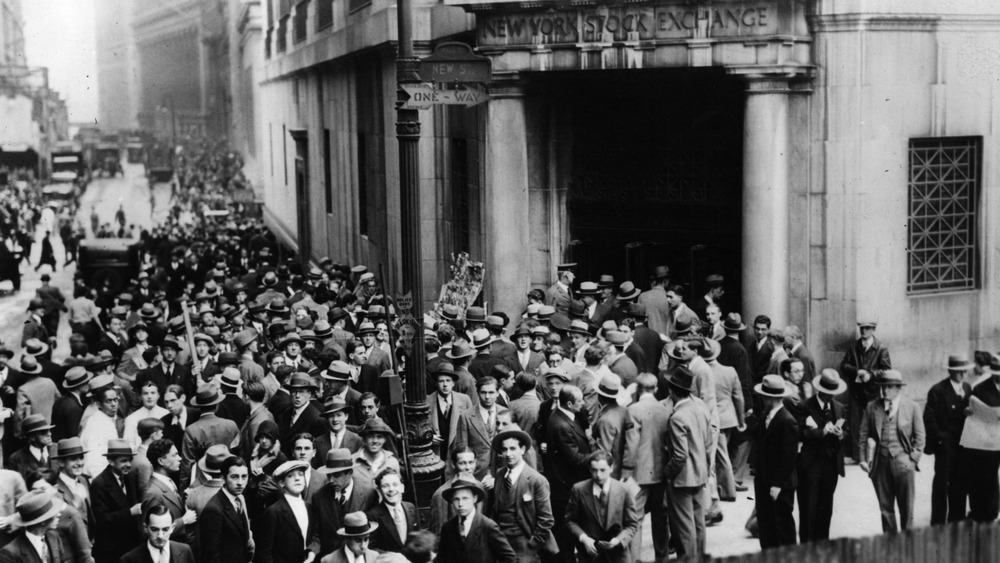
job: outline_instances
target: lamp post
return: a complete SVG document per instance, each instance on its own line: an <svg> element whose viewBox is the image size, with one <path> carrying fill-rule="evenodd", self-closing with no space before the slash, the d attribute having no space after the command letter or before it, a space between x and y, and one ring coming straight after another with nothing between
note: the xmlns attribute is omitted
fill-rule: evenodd
<svg viewBox="0 0 1000 563"><path fill-rule="evenodd" d="M415 485L414 498L418 506L426 508L443 472L444 463L434 450L433 429L430 423L430 408L426 402L423 324L420 318L423 305L421 267L421 244L419 182L419 141L421 130L418 109L403 109L403 103L408 97L403 89L403 84L420 84L419 61L414 55L412 37L412 0L397 0L398 51L397 56L397 109L396 132L398 141L402 254L402 293L412 295L413 311L417 321L411 345L404 347L407 354L404 410L406 421L405 438L407 442L408 466Z"/></svg>

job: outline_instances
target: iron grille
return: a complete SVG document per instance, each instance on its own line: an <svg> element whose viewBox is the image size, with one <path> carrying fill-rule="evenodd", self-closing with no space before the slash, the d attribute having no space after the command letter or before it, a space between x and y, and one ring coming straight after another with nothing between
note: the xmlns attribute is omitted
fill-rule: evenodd
<svg viewBox="0 0 1000 563"><path fill-rule="evenodd" d="M910 139L909 157L908 292L912 294L967 290L977 288L979 283L979 252L977 236L977 224L980 186L982 137L944 137L946 138Z"/></svg>

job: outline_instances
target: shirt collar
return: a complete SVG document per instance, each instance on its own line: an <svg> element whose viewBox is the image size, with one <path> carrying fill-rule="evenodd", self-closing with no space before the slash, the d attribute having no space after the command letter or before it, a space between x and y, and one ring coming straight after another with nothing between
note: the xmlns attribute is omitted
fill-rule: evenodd
<svg viewBox="0 0 1000 563"><path fill-rule="evenodd" d="M508 468L507 474L509 478L512 483L516 483L526 464L523 458L519 463L512 468Z"/></svg>
<svg viewBox="0 0 1000 563"><path fill-rule="evenodd" d="M353 552L345 545L343 547L348 563L374 563L365 560L364 556L355 556Z"/></svg>
<svg viewBox="0 0 1000 563"><path fill-rule="evenodd" d="M41 547L44 542L44 536L40 536L32 533L25 530L25 536L29 541L40 557L42 554L42 547Z"/></svg>
<svg viewBox="0 0 1000 563"><path fill-rule="evenodd" d="M75 491L79 486L80 488L80 483L75 479L71 477L66 473L60 472L59 476L63 483L70 487L70 489Z"/></svg>
<svg viewBox="0 0 1000 563"><path fill-rule="evenodd" d="M341 495L345 498L350 498L351 493L353 492L354 482L353 478L348 481L347 486L341 491Z"/></svg>
<svg viewBox="0 0 1000 563"><path fill-rule="evenodd" d="M609 494L611 480L610 479L602 486L597 484L596 481L592 481L592 493L595 497L599 497L602 493L606 495Z"/></svg>
<svg viewBox="0 0 1000 563"><path fill-rule="evenodd" d="M225 487L221 487L223 488L221 489L226 497L230 501L234 508L234 509L237 508L236 503L236 501L237 497L233 496Z"/></svg>
<svg viewBox="0 0 1000 563"><path fill-rule="evenodd" d="M962 382L957 382L949 378L949 382L950 382L956 394L960 395L964 395L965 391Z"/></svg>
<svg viewBox="0 0 1000 563"><path fill-rule="evenodd" d="M152 558L152 561L156 562L160 562L160 550L152 545L151 543L147 541L147 548ZM169 542L164 548L165 550L169 550Z"/></svg>
<svg viewBox="0 0 1000 563"><path fill-rule="evenodd" d="M562 406L558 406L557 409L562 412L571 420L575 420L575 416L576 416L574 412L564 408Z"/></svg>
<svg viewBox="0 0 1000 563"><path fill-rule="evenodd" d="M41 449L34 446L29 445L29 450L33 457L37 460L41 460L42 458L43 453Z"/></svg>

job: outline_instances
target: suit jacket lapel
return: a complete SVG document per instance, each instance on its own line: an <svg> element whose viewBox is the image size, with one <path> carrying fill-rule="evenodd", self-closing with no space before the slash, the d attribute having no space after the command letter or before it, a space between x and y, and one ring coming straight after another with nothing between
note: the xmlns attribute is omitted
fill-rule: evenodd
<svg viewBox="0 0 1000 563"><path fill-rule="evenodd" d="M593 480L589 480L588 482L590 486L585 488L583 495L584 497L584 502L592 514L595 522L599 522L603 526L605 522L601 522L600 511L597 503L597 499L593 494Z"/></svg>
<svg viewBox="0 0 1000 563"><path fill-rule="evenodd" d="M391 515L388 508L384 503L380 503L376 512L377 518L380 526L387 530L391 537L401 546L404 544L405 538L401 539L399 536L394 520Z"/></svg>
<svg viewBox="0 0 1000 563"><path fill-rule="evenodd" d="M469 533L466 539L466 546L473 546L478 545L479 536L482 534L483 526L482 520L483 516L478 512L477 512L470 527Z"/></svg>
<svg viewBox="0 0 1000 563"><path fill-rule="evenodd" d="M606 520L603 524L605 531L610 529L612 520L619 510L619 506L623 504L624 500L623 496L625 492L623 488L610 487L609 490L606 516Z"/></svg>
<svg viewBox="0 0 1000 563"><path fill-rule="evenodd" d="M469 417L473 427L483 438L486 442L490 442L487 429L478 408L474 408Z"/></svg>

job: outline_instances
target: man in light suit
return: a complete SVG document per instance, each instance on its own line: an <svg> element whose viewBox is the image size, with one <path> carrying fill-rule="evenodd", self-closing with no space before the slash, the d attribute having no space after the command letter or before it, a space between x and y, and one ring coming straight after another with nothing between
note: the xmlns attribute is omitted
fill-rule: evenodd
<svg viewBox="0 0 1000 563"><path fill-rule="evenodd" d="M83 448L82 441L77 437L60 440L56 445L50 449L50 459L54 464L59 474L56 487L63 501L77 509L83 518L88 530L88 535L93 535L94 527L94 515L92 510L90 490L88 480L83 476L85 465L84 456L87 451Z"/></svg>
<svg viewBox="0 0 1000 563"><path fill-rule="evenodd" d="M336 531L336 536L342 540L343 545L335 551L321 558L321 563L353 563L362 557L366 563L373 563L377 560L379 553L369 549L371 534L379 528L378 523L370 522L365 512L352 512L344 516L344 526Z"/></svg>
<svg viewBox="0 0 1000 563"><path fill-rule="evenodd" d="M531 349L532 337L530 328L522 323L514 332L512 336L515 349L513 353L509 354L506 358L507 363L515 373L525 372L534 374L545 361L544 356L540 353Z"/></svg>
<svg viewBox="0 0 1000 563"><path fill-rule="evenodd" d="M33 491L21 497L16 506L16 512L10 524L13 529L21 529L7 545L3 547L3 554L8 555L20 563L64 563L64 554L59 536L56 530L60 512L65 505L55 494L39 491Z"/></svg>
<svg viewBox="0 0 1000 563"><path fill-rule="evenodd" d="M162 504L151 505L145 512L144 521L144 529L148 538L146 542L132 550L121 558L121 563L163 563L165 555L167 563L195 563L195 559L191 548L184 544L169 539L176 526L170 510Z"/></svg>
<svg viewBox="0 0 1000 563"><path fill-rule="evenodd" d="M584 563L598 562L607 563L627 563L630 559L629 543L638 529L640 514L630 493L622 483L611 477L611 457L608 452L598 451L588 455L590 478L580 481L573 486L565 512L565 525L572 539L578 546L578 560Z"/></svg>
<svg viewBox="0 0 1000 563"><path fill-rule="evenodd" d="M243 493L248 481L248 469L246 463L237 456L229 456L220 467L224 483L223 488L209 500L198 519L199 538L211 538L211 541L201 541L201 562L206 563L244 563L253 559L255 544L252 536Z"/></svg>
<svg viewBox="0 0 1000 563"><path fill-rule="evenodd" d="M622 479L622 466L626 448L629 413L626 408L618 404L617 398L621 390L621 380L619 376L613 373L605 373L601 379L594 393L597 397L598 409L591 433L595 449L602 449L612 454L613 464L612 477L616 479Z"/></svg>
<svg viewBox="0 0 1000 563"><path fill-rule="evenodd" d="M668 535L667 511L664 501L665 490L664 475L664 447L667 443L670 410L654 398L657 391L657 377L649 373L644 373L636 379L638 400L627 407L628 416L625 435L625 451L622 475L623 480L633 479L640 488L635 496L636 506L642 516L649 512L653 513L651 522L655 561L664 561L668 555L667 547ZM635 541L632 547L636 560L640 545ZM642 526L641 520L636 536L641 538Z"/></svg>
<svg viewBox="0 0 1000 563"><path fill-rule="evenodd" d="M493 480L491 463L492 439L497 435L497 414L508 410L496 404L496 400L498 396L498 383L493 377L487 376L477 381L477 392L479 399L479 406L465 412L459 419L455 438L453 443L455 447L468 446L476 453L477 463L475 475L486 487L490 488Z"/></svg>
<svg viewBox="0 0 1000 563"><path fill-rule="evenodd" d="M720 498L724 501L735 501L737 490L734 472L734 464L730 456L730 443L737 433L746 431L745 408L743 389L736 370L732 367L723 365L710 355L705 359L712 372L720 429L716 451L715 466ZM716 347L720 352L722 347Z"/></svg>
<svg viewBox="0 0 1000 563"><path fill-rule="evenodd" d="M200 413L199 418L188 426L185 430L182 446L181 486L185 487L189 482L191 465L197 463L211 445L221 444L235 451L239 445L240 432L235 422L231 420L217 416L216 411L223 398L218 388L211 384L204 384L198 388L197 394L191 400L191 406L197 408ZM292 448L290 443L287 447Z"/></svg>
<svg viewBox="0 0 1000 563"><path fill-rule="evenodd" d="M998 482L998 469L1000 469L1000 452L969 448L964 448L969 464L968 478L970 491L976 491L969 498L969 517L976 522L993 522L1000 511L1000 482ZM990 356L989 369L989 377L979 382L973 389L972 396L992 408L1000 407L1000 355L994 354Z"/></svg>
<svg viewBox="0 0 1000 563"><path fill-rule="evenodd" d="M884 533L910 529L913 523L914 486L914 475L923 452L926 436L920 407L912 400L900 394L904 383L899 370L886 370L877 381L881 398L869 403L862 420L860 435L861 443L866 444L860 465L871 477L879 503ZM897 527L896 504L899 508L899 524Z"/></svg>
<svg viewBox="0 0 1000 563"><path fill-rule="evenodd" d="M545 304L555 307L558 312L567 313L570 302L574 299L573 294L572 285L575 278L575 274L572 269L576 267L575 263L557 264L557 281L545 291Z"/></svg>
<svg viewBox="0 0 1000 563"><path fill-rule="evenodd" d="M532 445L532 440L527 433L519 429L500 432L493 440L493 448L503 460L505 466L497 472L495 484L485 513L498 523L500 529L517 555L519 563L538 563L542 553L554 554L559 551L552 532L553 520L548 481L524 461L525 455Z"/></svg>
<svg viewBox="0 0 1000 563"><path fill-rule="evenodd" d="M474 406L472 400L466 395L453 390L458 377L450 363L445 362L440 364L433 374L436 379L437 391L427 396L427 403L431 410L430 422L435 434L435 440L440 444L441 450L439 455L444 459L448 459L448 454L458 434L458 422L466 412L473 412ZM446 469L446 476L451 476L455 474L456 468L450 465Z"/></svg>

